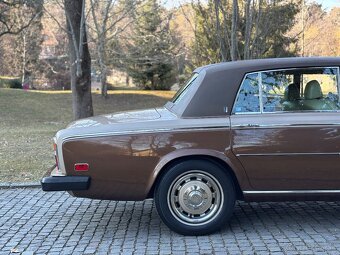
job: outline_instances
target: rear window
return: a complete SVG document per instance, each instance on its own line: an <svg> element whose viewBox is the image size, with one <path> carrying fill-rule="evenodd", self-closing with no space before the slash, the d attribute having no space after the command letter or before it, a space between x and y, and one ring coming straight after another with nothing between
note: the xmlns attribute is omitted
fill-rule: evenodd
<svg viewBox="0 0 340 255"><path fill-rule="evenodd" d="M190 86L196 81L199 74L198 73L194 73L188 81L180 88L172 99L171 102L175 104L176 103L180 101L184 96L187 92Z"/></svg>

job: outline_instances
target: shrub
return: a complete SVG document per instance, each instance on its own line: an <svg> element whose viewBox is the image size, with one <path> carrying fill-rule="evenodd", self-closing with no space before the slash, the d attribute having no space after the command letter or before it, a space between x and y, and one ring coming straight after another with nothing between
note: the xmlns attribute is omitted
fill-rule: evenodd
<svg viewBox="0 0 340 255"><path fill-rule="evenodd" d="M42 60L42 64L44 65L44 69L42 73L43 75L41 76L37 86L38 89L42 89L63 90L61 89L67 90L71 89L70 70L69 72L68 63L68 58L66 57L52 57L54 58L50 58Z"/></svg>
<svg viewBox="0 0 340 255"><path fill-rule="evenodd" d="M22 85L20 79L16 78L1 78L0 76L0 88L7 88L18 89L22 89Z"/></svg>

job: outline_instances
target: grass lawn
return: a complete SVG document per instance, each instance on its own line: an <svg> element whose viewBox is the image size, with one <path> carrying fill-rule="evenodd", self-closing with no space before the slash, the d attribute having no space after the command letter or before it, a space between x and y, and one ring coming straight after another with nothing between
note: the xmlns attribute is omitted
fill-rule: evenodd
<svg viewBox="0 0 340 255"><path fill-rule="evenodd" d="M58 130L64 128L68 123L72 121L71 94L64 91L56 92L12 90L13 89L0 89L0 182L33 181L38 181L44 174L54 163L54 159L52 145L52 138ZM93 94L93 103L95 115L127 110L140 109L161 106L173 96L174 92L168 91L116 91L110 91L109 97L105 100L98 94Z"/></svg>

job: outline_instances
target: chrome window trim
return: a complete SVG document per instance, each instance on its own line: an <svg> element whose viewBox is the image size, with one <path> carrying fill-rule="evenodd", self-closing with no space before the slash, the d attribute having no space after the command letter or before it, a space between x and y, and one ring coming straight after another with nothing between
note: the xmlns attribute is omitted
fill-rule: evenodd
<svg viewBox="0 0 340 255"><path fill-rule="evenodd" d="M340 112L340 110L301 110L299 111L286 111L270 112L263 112L263 114L278 114L295 113L307 113L324 112L330 112L328 113Z"/></svg>
<svg viewBox="0 0 340 255"><path fill-rule="evenodd" d="M259 105L260 111L258 112L241 112L235 113L235 109L237 101L238 98L241 90L242 85L246 79L248 75L256 74L259 72L249 72L251 73L246 73L243 78L240 85L239 86L238 91L234 100L233 106L232 108L231 115L248 114L259 114L261 113L260 100L260 90L259 93Z"/></svg>
<svg viewBox="0 0 340 255"><path fill-rule="evenodd" d="M340 67L337 67L337 81L338 85L337 83L338 87L338 101L339 99L338 103L339 105L340 101Z"/></svg>
<svg viewBox="0 0 340 255"><path fill-rule="evenodd" d="M258 79L259 95L259 101L260 113L263 114L263 89L262 78L262 74L260 71L258 74Z"/></svg>
<svg viewBox="0 0 340 255"><path fill-rule="evenodd" d="M193 72L189 80L181 87L179 89L171 100L170 102L174 103L172 104L177 104L187 93L190 86L193 85L193 84L198 77L199 75L199 73L195 72ZM177 93L181 92L180 93L180 94Z"/></svg>
<svg viewBox="0 0 340 255"><path fill-rule="evenodd" d="M231 113L231 115L236 115L255 114L259 114L284 113L282 114L289 113L294 113L315 112L340 112L340 110L319 110L297 111L290 111L270 112L264 112L263 109L262 88L262 73L266 72L283 71L295 70L304 69L318 69L323 68L336 69L337 71L337 77L338 99L340 104L340 67L336 66L331 67L327 66L322 67L322 66L318 67L314 66L316 67L302 67L292 68L274 69L258 71L246 73L245 74L242 80L235 98ZM260 112L235 112L236 103L239 96L242 85L248 75L252 75L250 74L258 74L259 84L258 83L259 89L259 96L260 108ZM262 108L261 105L261 101L262 103Z"/></svg>
<svg viewBox="0 0 340 255"><path fill-rule="evenodd" d="M266 114L279 114L296 113L314 113L318 112L339 113L340 111L340 110L306 110L304 111L289 111L271 112L263 112L264 116ZM237 113L232 114L234 115L250 115L261 114L261 112L241 112Z"/></svg>
<svg viewBox="0 0 340 255"><path fill-rule="evenodd" d="M340 126L340 123L333 123L315 124L314 123L308 124L285 124L279 123L281 124L262 124L264 125L256 124L247 124L231 125L232 128L242 128L247 129L257 127L255 128L266 129L277 128L275 129L284 128L296 128L321 127L319 128L334 126Z"/></svg>
<svg viewBox="0 0 340 255"><path fill-rule="evenodd" d="M267 194L272 195L282 195L286 194L288 195L292 195L297 194L295 195L302 194L340 194L340 190L277 190L273 191L243 191L243 194L246 195L263 195Z"/></svg>
<svg viewBox="0 0 340 255"><path fill-rule="evenodd" d="M257 114L261 114L261 112L239 112L237 113L232 113L232 115L249 115L247 114L252 115Z"/></svg>
<svg viewBox="0 0 340 255"><path fill-rule="evenodd" d="M318 156L316 155L323 156L330 156L328 155L335 156L340 156L340 152L336 152L322 153L316 152L314 153L262 153L244 154L236 154L236 156Z"/></svg>

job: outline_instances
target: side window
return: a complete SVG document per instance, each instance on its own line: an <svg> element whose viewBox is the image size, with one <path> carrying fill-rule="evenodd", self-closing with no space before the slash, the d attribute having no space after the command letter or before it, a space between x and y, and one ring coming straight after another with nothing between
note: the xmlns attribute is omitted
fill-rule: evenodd
<svg viewBox="0 0 340 255"><path fill-rule="evenodd" d="M272 71L268 72L261 72L262 95L263 112L268 112L289 111L300 110L298 106L298 102L300 99L300 92L299 87L294 82L294 75L289 73L286 71Z"/></svg>
<svg viewBox="0 0 340 255"><path fill-rule="evenodd" d="M238 96L236 100L233 113L260 113L300 111L340 111L339 94L339 68L335 67L321 68L298 68L273 71L266 71L248 74L241 85Z"/></svg>
<svg viewBox="0 0 340 255"><path fill-rule="evenodd" d="M234 113L243 113L256 112L260 112L259 93L259 88L258 75L257 73L255 74L247 74L241 86L238 96L236 100L234 109Z"/></svg>
<svg viewBox="0 0 340 255"><path fill-rule="evenodd" d="M280 71L262 72L261 75L263 112L301 111L327 111L338 110L340 109L339 104L338 79L338 68L310 68L308 69L297 69Z"/></svg>
<svg viewBox="0 0 340 255"><path fill-rule="evenodd" d="M306 73L302 75L301 80L304 96L304 106L306 109L317 110L340 110L338 84L339 84L338 69L336 68L323 68L317 73Z"/></svg>

